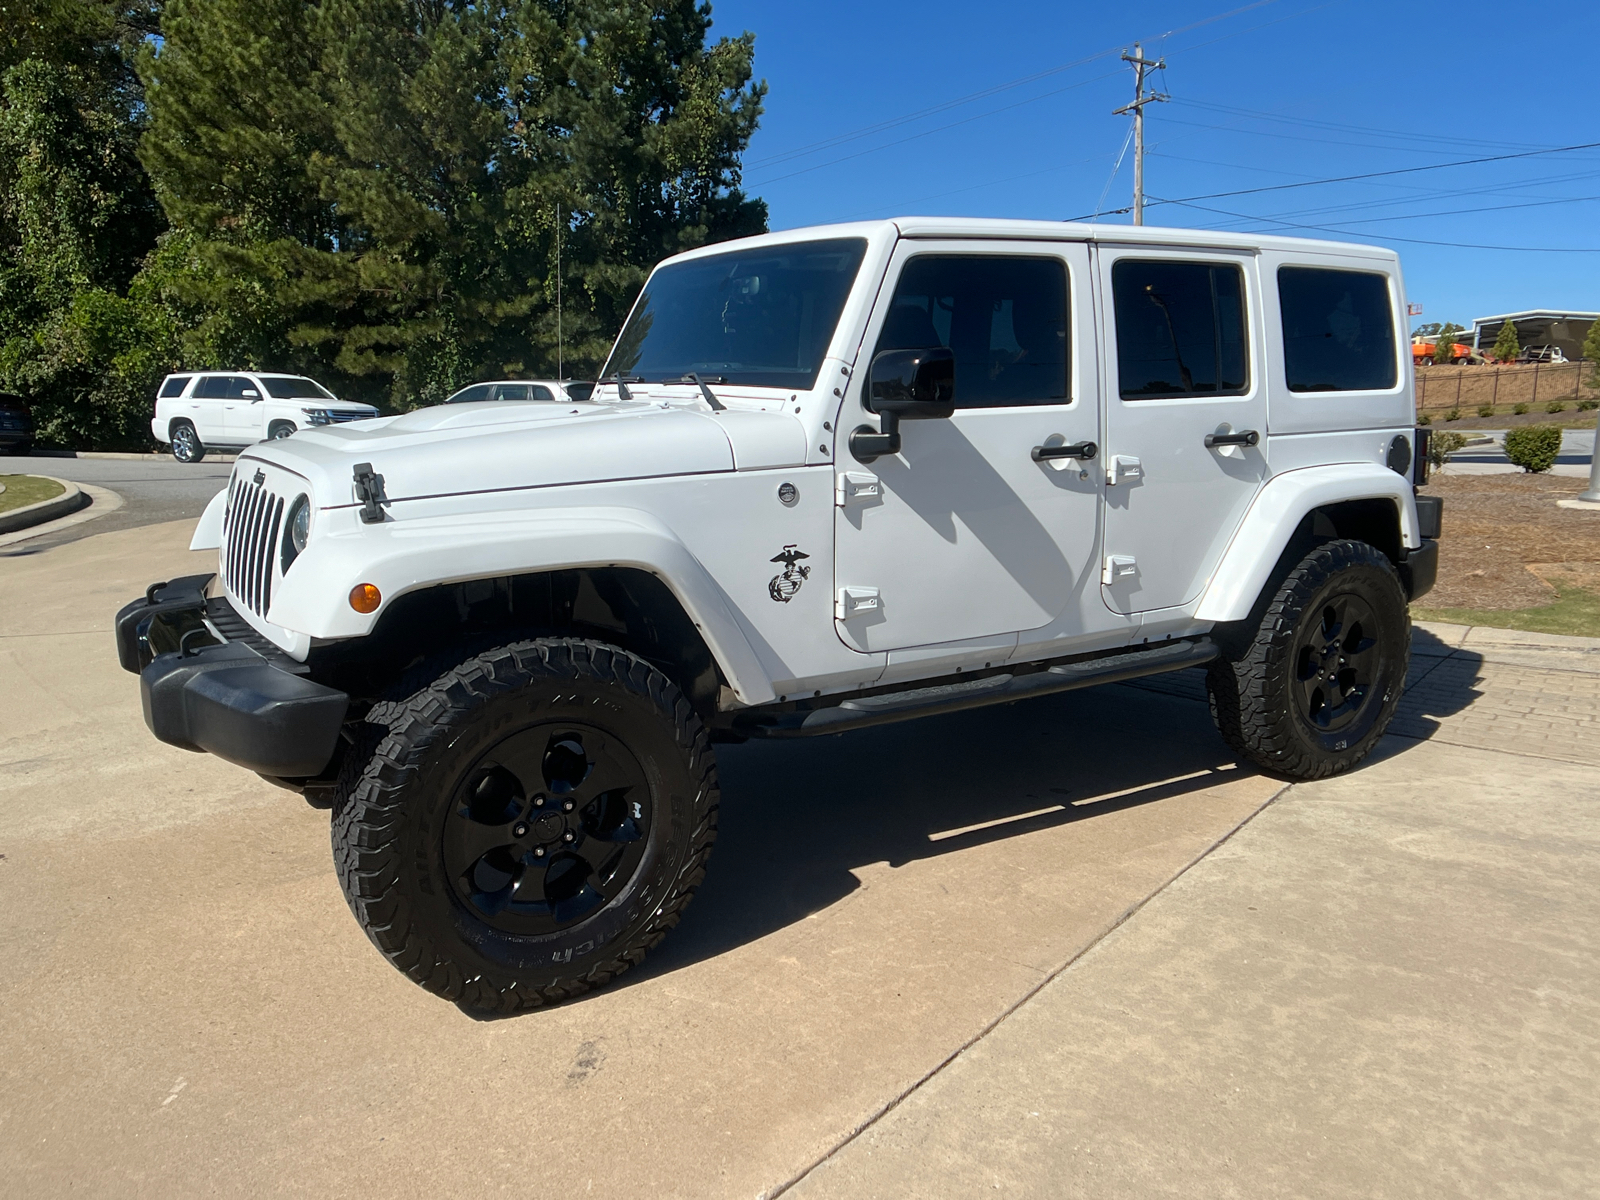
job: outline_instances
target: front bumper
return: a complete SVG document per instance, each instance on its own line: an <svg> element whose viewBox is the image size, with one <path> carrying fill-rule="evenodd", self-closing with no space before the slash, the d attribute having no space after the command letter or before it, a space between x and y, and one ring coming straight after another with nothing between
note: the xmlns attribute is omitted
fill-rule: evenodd
<svg viewBox="0 0 1600 1200"><path fill-rule="evenodd" d="M349 701L348 695L308 679L304 666L276 652L267 642L253 647L249 631L223 599L207 599L204 590L213 576L202 574L151 586L145 596L120 609L115 622L119 661L124 668L139 675L145 722L159 740L190 750L205 751L262 774L286 778L305 778L319 775L333 758Z"/></svg>

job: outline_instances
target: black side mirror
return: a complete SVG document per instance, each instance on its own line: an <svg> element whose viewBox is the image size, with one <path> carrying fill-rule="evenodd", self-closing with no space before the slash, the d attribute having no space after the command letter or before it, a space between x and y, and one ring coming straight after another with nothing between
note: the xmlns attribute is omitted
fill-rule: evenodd
<svg viewBox="0 0 1600 1200"><path fill-rule="evenodd" d="M891 350L878 354L871 363L866 388L866 407L880 417L880 429L859 425L850 436L848 445L853 456L862 463L870 463L882 455L898 453L901 446L899 420L948 418L953 414L955 361L954 353L945 346L914 350Z"/></svg>

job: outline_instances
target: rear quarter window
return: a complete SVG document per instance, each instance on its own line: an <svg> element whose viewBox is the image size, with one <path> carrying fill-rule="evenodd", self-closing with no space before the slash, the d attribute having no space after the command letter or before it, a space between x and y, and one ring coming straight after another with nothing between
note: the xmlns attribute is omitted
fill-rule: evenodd
<svg viewBox="0 0 1600 1200"><path fill-rule="evenodd" d="M1391 390L1399 380L1395 328L1388 277L1382 273L1317 267L1283 266L1277 272L1287 384L1294 393Z"/></svg>
<svg viewBox="0 0 1600 1200"><path fill-rule="evenodd" d="M159 394L161 398L171 398L181 396L185 388L192 376L188 375L172 376L164 382Z"/></svg>

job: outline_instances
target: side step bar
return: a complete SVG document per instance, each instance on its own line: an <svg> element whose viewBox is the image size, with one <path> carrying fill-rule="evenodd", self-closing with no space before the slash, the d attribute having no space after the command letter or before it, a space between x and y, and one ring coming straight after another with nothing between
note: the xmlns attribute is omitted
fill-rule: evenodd
<svg viewBox="0 0 1600 1200"><path fill-rule="evenodd" d="M963 682L845 700L837 706L784 714L776 724L747 727L749 737L784 738L815 736L990 705L1127 680L1205 664L1218 656L1218 648L1208 637L1077 662L1065 663L1024 675L1000 674Z"/></svg>

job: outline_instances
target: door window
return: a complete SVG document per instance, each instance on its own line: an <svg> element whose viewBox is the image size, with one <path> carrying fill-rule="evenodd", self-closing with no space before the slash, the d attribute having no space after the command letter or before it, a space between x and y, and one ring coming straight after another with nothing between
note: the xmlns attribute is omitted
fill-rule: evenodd
<svg viewBox="0 0 1600 1200"><path fill-rule="evenodd" d="M1058 259L1012 256L925 255L909 259L901 273L874 355L890 350L948 347L955 355L954 403L958 409L1065 403L1069 398L1070 347L1067 332L1068 307L1066 266Z"/></svg>
<svg viewBox="0 0 1600 1200"><path fill-rule="evenodd" d="M1226 264L1123 259L1112 265L1112 287L1115 313L1120 397L1126 400L1167 397L1241 395L1248 390L1243 272L1235 265Z"/></svg>
<svg viewBox="0 0 1600 1200"><path fill-rule="evenodd" d="M492 385L485 384L481 384L468 387L448 398L447 403L465 403L488 400Z"/></svg>
<svg viewBox="0 0 1600 1200"><path fill-rule="evenodd" d="M204 376L199 379L192 397L203 399L219 399L226 398L228 393L229 376Z"/></svg>
<svg viewBox="0 0 1600 1200"><path fill-rule="evenodd" d="M226 399L254 399L259 397L259 391L254 380L240 376L228 376L227 381Z"/></svg>
<svg viewBox="0 0 1600 1200"><path fill-rule="evenodd" d="M1291 392L1373 391L1394 388L1398 378L1395 330L1387 276L1379 273L1283 265L1277 273L1283 333L1286 377Z"/></svg>
<svg viewBox="0 0 1600 1200"><path fill-rule="evenodd" d="M541 385L536 385L532 387L532 396L535 401L553 402L555 397L549 388Z"/></svg>
<svg viewBox="0 0 1600 1200"><path fill-rule="evenodd" d="M529 387L524 384L504 384L495 386L493 397L495 401L524 401L528 399Z"/></svg>

